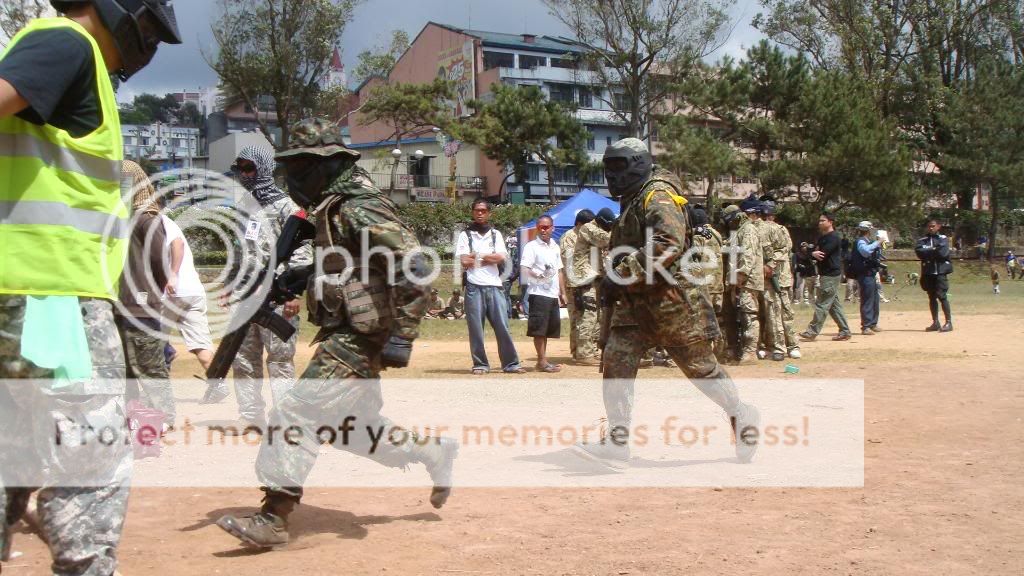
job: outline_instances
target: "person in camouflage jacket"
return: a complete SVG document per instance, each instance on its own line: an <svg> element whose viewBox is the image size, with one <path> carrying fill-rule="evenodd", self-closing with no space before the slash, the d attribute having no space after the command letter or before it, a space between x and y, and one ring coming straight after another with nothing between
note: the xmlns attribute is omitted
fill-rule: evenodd
<svg viewBox="0 0 1024 576"><path fill-rule="evenodd" d="M261 512L248 516L223 516L217 525L249 545L267 549L288 543L287 518L302 497L302 488L323 442L395 468L423 462L435 483L429 500L436 509L444 505L450 493L452 467L459 445L452 439L421 437L394 424L380 413L383 402L379 379L382 369L407 366L428 303L430 267L411 229L399 219L396 205L373 185L365 171L355 165L360 153L345 147L337 127L325 120L305 120L293 127L291 147L276 156L286 166L289 195L304 207L315 208L317 266L285 273L284 285L295 285L297 279L307 278L306 295L310 321L321 328L313 341L319 345L298 382L271 412L269 430L295 427L302 432L295 443L264 435L255 470L266 494ZM390 432L378 444L368 437L367 430L402 431L398 434ZM351 433L323 435L321 426L336 429L350 426Z"/></svg>
<svg viewBox="0 0 1024 576"><path fill-rule="evenodd" d="M597 443L579 442L572 448L576 454L614 469L628 467L630 456L629 438L631 429L635 379L644 350L662 345L696 387L728 413L737 432L759 425L759 414L754 407L741 402L733 381L716 360L712 343L720 334L701 268L688 265L690 242L689 225L680 181L671 173L655 170L648 148L640 139L626 138L607 148L603 159L610 193L620 199L622 210L611 232L610 253L613 262L600 289L614 301L610 333L604 347L603 395L608 421L608 435ZM753 458L757 444L738 441L735 450L740 461L746 462Z"/></svg>

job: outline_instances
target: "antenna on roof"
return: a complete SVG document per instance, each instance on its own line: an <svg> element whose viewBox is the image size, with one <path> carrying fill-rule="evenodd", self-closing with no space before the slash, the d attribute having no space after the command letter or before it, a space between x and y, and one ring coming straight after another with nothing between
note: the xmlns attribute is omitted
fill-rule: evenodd
<svg viewBox="0 0 1024 576"><path fill-rule="evenodd" d="M472 4L473 0L467 0L468 21L467 25L467 29L472 30Z"/></svg>

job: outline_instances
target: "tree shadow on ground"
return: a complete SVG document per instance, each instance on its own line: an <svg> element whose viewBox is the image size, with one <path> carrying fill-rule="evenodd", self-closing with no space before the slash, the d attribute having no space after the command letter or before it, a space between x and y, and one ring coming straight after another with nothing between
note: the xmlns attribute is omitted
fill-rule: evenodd
<svg viewBox="0 0 1024 576"><path fill-rule="evenodd" d="M339 539L364 539L368 534L368 526L391 523L397 521L436 522L442 518L434 512L427 512L398 516L382 516L378 515L358 516L350 512L302 504L297 506L289 518L290 548L301 548L301 541L304 536L323 534L336 534ZM242 516L252 514L259 510L254 507L228 507L209 511L204 518L188 526L180 528L180 532L193 532L216 524L217 520L225 515ZM245 547L239 542L240 548L213 553L214 556L225 558L260 554L271 550Z"/></svg>

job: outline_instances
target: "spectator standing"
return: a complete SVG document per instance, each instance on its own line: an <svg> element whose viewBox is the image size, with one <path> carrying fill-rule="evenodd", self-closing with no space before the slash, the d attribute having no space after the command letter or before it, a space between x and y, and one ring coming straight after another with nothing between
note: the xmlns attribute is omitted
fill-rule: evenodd
<svg viewBox="0 0 1024 576"><path fill-rule="evenodd" d="M560 365L550 363L547 358L547 339L560 337L560 307L566 301L563 267L559 246L552 239L554 228L551 216L543 215L536 220L537 237L524 246L521 262L521 277L527 279L528 289L529 309L527 335L533 338L538 357L536 367L538 371L555 373L561 370Z"/></svg>
<svg viewBox="0 0 1024 576"><path fill-rule="evenodd" d="M948 290L948 276L953 270L949 257L949 245L948 238L939 232L941 227L937 219L930 219L927 223L927 234L917 241L915 249L916 254L921 262L921 271L920 286L929 296L929 307L933 322L924 330L929 331L949 332L953 330L950 307L947 296ZM940 305L944 315L945 323L940 326L938 319L938 312Z"/></svg>
<svg viewBox="0 0 1024 576"><path fill-rule="evenodd" d="M134 161L126 160L122 162L123 177L133 193L131 200L133 221L124 273L121 278L119 293L120 306L116 307L115 320L121 337L126 363L129 398L138 398L145 404L164 413L164 431L174 428L176 413L175 402L164 355L165 340L159 336L162 332L160 313L163 294L168 281L164 266L165 235L155 198L155 192L145 172Z"/></svg>
<svg viewBox="0 0 1024 576"><path fill-rule="evenodd" d="M165 244L165 254L169 255L169 270L163 312L164 320L178 328L188 350L197 357L205 372L209 367L213 357L213 345L207 317L208 312L206 292L194 264L193 254L181 229L174 221L165 215L160 215L166 237Z"/></svg>
<svg viewBox="0 0 1024 576"><path fill-rule="evenodd" d="M800 336L804 341L813 341L821 331L826 316L831 316L839 328L839 334L832 339L837 342L851 339L851 333L843 311L842 304L838 297L839 285L843 275L841 260L840 239L834 228L834 217L826 212L819 217L818 226L821 234L812 250L811 255L817 263L817 269L819 280L814 316L808 327Z"/></svg>
<svg viewBox="0 0 1024 576"><path fill-rule="evenodd" d="M879 315L880 290L877 280L878 271L881 260L881 242L877 239L872 241L871 236L874 228L870 221L863 221L858 224L857 229L859 236L855 244L855 251L850 259L851 272L856 279L859 287L860 301L861 330L863 335L869 336L882 331L877 326Z"/></svg>
<svg viewBox="0 0 1024 576"><path fill-rule="evenodd" d="M1018 274L1024 275L1024 271L1021 270L1017 261L1017 258L1012 250L1008 250L1006 256L1006 267L1007 273L1010 277L1011 280L1016 279Z"/></svg>
<svg viewBox="0 0 1024 576"><path fill-rule="evenodd" d="M485 318L491 325L497 341L502 370L507 373L526 373L522 367L509 330L508 319L508 304L498 266L505 263L508 255L502 234L490 225L491 207L487 200L479 199L472 204L472 222L468 229L460 233L456 245L456 255L465 273L465 307L473 366L472 374L483 375L491 371L484 346L484 324Z"/></svg>

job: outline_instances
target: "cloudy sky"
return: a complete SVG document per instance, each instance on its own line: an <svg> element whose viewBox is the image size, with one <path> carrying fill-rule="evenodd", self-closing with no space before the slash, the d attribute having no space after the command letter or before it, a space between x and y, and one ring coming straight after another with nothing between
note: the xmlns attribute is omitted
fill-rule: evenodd
<svg viewBox="0 0 1024 576"><path fill-rule="evenodd" d="M551 15L540 0L365 0L356 10L353 22L346 29L342 39L342 55L347 70L353 70L358 52L386 43L392 30L404 29L412 39L429 20L460 27L499 32L567 35L568 31ZM214 46L209 26L215 16L217 2L210 0L177 0L174 4L184 42L181 46L162 46L153 63L120 88L118 99L124 101L141 92L165 93L171 91L217 86L217 79L202 57L203 50L212 54ZM717 59L726 54L740 55L761 37L748 23L760 8L756 0L738 0L732 12L735 28L727 44L711 57Z"/></svg>

